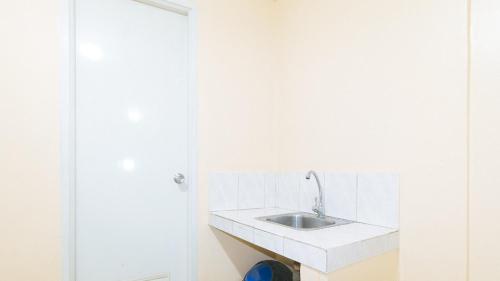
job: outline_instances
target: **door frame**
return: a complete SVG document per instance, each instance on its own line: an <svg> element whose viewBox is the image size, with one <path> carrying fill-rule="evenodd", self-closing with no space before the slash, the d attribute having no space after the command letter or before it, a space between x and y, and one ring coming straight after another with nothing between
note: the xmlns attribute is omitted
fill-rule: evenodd
<svg viewBox="0 0 500 281"><path fill-rule="evenodd" d="M76 122L76 105L75 101L76 89L75 85L76 75L76 47L75 0L59 0L59 15L58 24L60 36L59 48L60 52L60 115L60 166L62 245L62 281L76 281L76 207L76 170ZM188 281L197 281L197 230L198 222L197 218L198 204L198 168L197 113L197 86L196 73L197 61L196 52L197 30L197 11L193 0L126 0L135 1L180 14L188 17L188 151L188 236Z"/></svg>

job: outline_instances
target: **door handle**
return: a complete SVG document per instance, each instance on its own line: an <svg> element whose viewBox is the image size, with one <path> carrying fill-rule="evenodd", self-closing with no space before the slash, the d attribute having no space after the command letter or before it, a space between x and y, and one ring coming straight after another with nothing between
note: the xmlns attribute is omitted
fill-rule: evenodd
<svg viewBox="0 0 500 281"><path fill-rule="evenodd" d="M176 173L173 178L173 179L176 184L180 184L184 183L185 179L185 176L184 175L180 173Z"/></svg>

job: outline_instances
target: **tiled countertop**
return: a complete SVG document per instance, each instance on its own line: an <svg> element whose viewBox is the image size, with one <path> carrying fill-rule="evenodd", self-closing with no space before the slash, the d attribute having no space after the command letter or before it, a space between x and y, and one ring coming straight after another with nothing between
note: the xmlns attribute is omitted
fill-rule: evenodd
<svg viewBox="0 0 500 281"><path fill-rule="evenodd" d="M258 209L219 211L210 212L210 225L220 230L256 245L326 273L334 271L338 269L393 250L397 249L399 244L399 234L397 229L355 222L348 224L315 230L301 231L255 219L259 217L280 214L290 213L295 211L272 208Z"/></svg>

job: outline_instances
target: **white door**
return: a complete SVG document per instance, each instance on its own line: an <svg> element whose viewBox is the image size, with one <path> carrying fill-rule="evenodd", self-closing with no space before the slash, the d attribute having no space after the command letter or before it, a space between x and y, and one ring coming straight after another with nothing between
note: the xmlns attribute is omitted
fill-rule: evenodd
<svg viewBox="0 0 500 281"><path fill-rule="evenodd" d="M188 195L186 183L178 184L173 181L173 174L180 173L188 177L188 22L187 16L157 7L130 0L76 0L76 200L75 272L77 281L105 281L164 280L187 281L188 263Z"/></svg>

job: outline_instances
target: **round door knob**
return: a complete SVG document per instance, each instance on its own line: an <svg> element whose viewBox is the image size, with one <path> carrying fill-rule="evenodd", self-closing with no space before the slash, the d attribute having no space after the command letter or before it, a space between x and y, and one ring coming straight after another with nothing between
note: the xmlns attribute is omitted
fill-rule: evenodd
<svg viewBox="0 0 500 281"><path fill-rule="evenodd" d="M173 179L176 184L180 184L184 183L185 179L185 176L184 175L180 173L176 173L173 178Z"/></svg>

